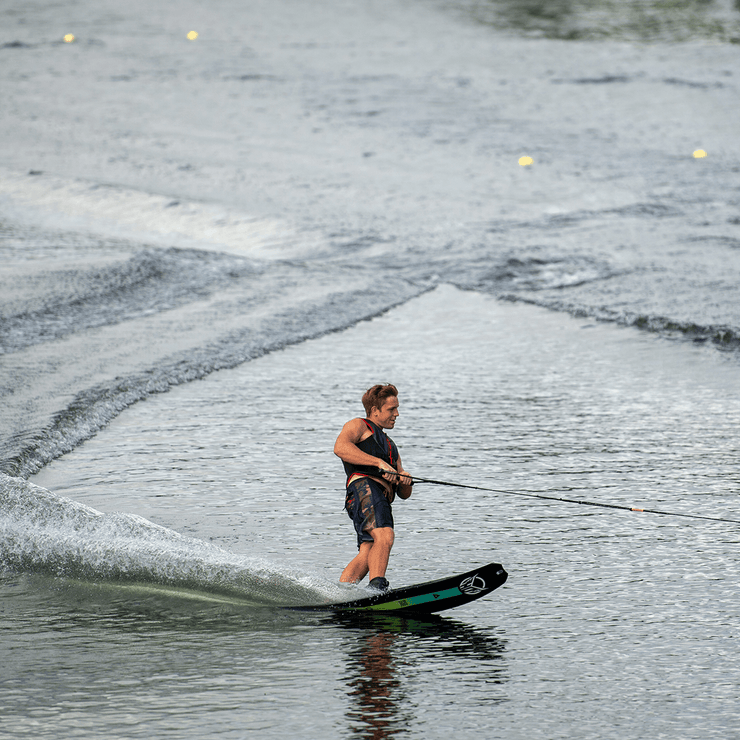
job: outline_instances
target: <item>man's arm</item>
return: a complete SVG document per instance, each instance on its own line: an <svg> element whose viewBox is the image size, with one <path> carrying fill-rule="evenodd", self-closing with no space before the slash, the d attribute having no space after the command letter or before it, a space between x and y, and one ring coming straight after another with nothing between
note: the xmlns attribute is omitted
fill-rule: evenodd
<svg viewBox="0 0 740 740"><path fill-rule="evenodd" d="M400 456L400 454L397 461L397 470L400 475L398 478L398 486L396 491L399 497L403 499L409 498L413 489L413 482L410 475L403 468Z"/></svg>
<svg viewBox="0 0 740 740"><path fill-rule="evenodd" d="M335 443L334 452L340 459L353 465L371 466L391 472L395 472L394 468L381 459L368 454L359 449L357 445L364 436L371 436L362 419L357 418L345 423ZM385 476L388 480L395 481L398 476Z"/></svg>

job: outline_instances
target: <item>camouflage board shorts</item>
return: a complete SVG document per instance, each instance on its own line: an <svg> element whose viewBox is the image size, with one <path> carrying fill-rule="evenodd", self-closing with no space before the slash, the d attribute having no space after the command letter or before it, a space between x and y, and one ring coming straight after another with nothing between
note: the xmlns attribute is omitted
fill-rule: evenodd
<svg viewBox="0 0 740 740"><path fill-rule="evenodd" d="M391 505L386 489L375 480L365 477L360 477L351 482L347 488L347 493L345 505L348 515L353 521L355 529L357 533L358 549L363 542L374 542L369 532L373 529L381 527L394 527Z"/></svg>

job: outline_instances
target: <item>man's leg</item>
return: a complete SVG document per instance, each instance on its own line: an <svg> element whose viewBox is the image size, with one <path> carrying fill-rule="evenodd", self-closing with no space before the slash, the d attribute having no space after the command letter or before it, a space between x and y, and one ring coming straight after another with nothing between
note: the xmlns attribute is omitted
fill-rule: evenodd
<svg viewBox="0 0 740 740"><path fill-rule="evenodd" d="M361 581L367 574L369 569L368 564L369 554L374 543L372 542L362 542L358 553L355 557L346 567L342 573L340 578L340 582L357 583Z"/></svg>
<svg viewBox="0 0 740 740"><path fill-rule="evenodd" d="M373 542L369 551L367 562L370 580L377 577L384 577L387 569L390 554L394 541L394 531L392 527L381 527L370 530L369 534L373 537Z"/></svg>
<svg viewBox="0 0 740 740"><path fill-rule="evenodd" d="M351 562L345 568L340 578L340 582L359 583L369 572L370 580L376 577L384 577L387 569L390 554L394 541L394 530L390 527L374 528L368 532L373 538L373 542L363 542L360 546L359 552Z"/></svg>

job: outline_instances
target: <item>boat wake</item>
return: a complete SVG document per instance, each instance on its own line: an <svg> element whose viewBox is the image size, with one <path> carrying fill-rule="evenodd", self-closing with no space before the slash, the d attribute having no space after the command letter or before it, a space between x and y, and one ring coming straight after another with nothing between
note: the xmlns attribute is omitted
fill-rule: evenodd
<svg viewBox="0 0 740 740"><path fill-rule="evenodd" d="M319 602L336 597L339 586L308 575L289 571L266 562L231 553L210 543L185 536L133 514L119 513L105 514L85 505L60 496L24 480L0 474L0 569L9 572L56 577L87 584L109 585L174 594L182 598L257 606L285 606Z"/></svg>

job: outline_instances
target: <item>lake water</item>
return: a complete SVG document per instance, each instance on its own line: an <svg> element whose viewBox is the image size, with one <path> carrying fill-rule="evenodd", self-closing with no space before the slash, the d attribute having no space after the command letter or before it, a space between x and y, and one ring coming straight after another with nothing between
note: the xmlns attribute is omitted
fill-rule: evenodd
<svg viewBox="0 0 740 740"><path fill-rule="evenodd" d="M726 489L735 472L740 401L734 362L710 350L443 287L366 324L276 353L139 403L84 446L46 467L32 482L106 514L106 525L94 530L41 511L35 523L35 552L48 548L47 570L68 568L68 577L7 576L3 583L6 665L12 665L16 736L85 734L246 737L253 730L271 738L295 734L314 737L476 736L482 731L498 737L731 737L737 722L738 526L420 484L410 500L395 505L398 536L388 577L398 585L434 578L491 561L502 562L511 575L507 584L490 596L433 621L391 618L368 624L280 612L270 605L347 596L336 580L355 545L350 523L342 511L342 474L330 448L343 420L359 413L358 395L374 357L375 376L398 382L402 415L394 432L407 468L418 475L473 485L680 512L731 517L737 496ZM115 512L131 512L196 540L175 542L143 521ZM230 572L229 596L209 592ZM51 658L55 671L39 670Z"/></svg>
<svg viewBox="0 0 740 740"><path fill-rule="evenodd" d="M0 351L0 736L11 738L449 738L739 738L738 466L740 307L739 11L734 2L509 2L221 0L206 4L81 1L70 7L28 2L8 10L0 44ZM413 475L489 490L418 483L411 499L394 504L397 536L387 577L396 587L501 562L510 580L489 596L436 618L352 620L280 609L365 593L337 581L356 545L344 511L342 467L330 450L344 421L361 414L360 396L374 382L396 383L402 414L392 435Z"/></svg>

